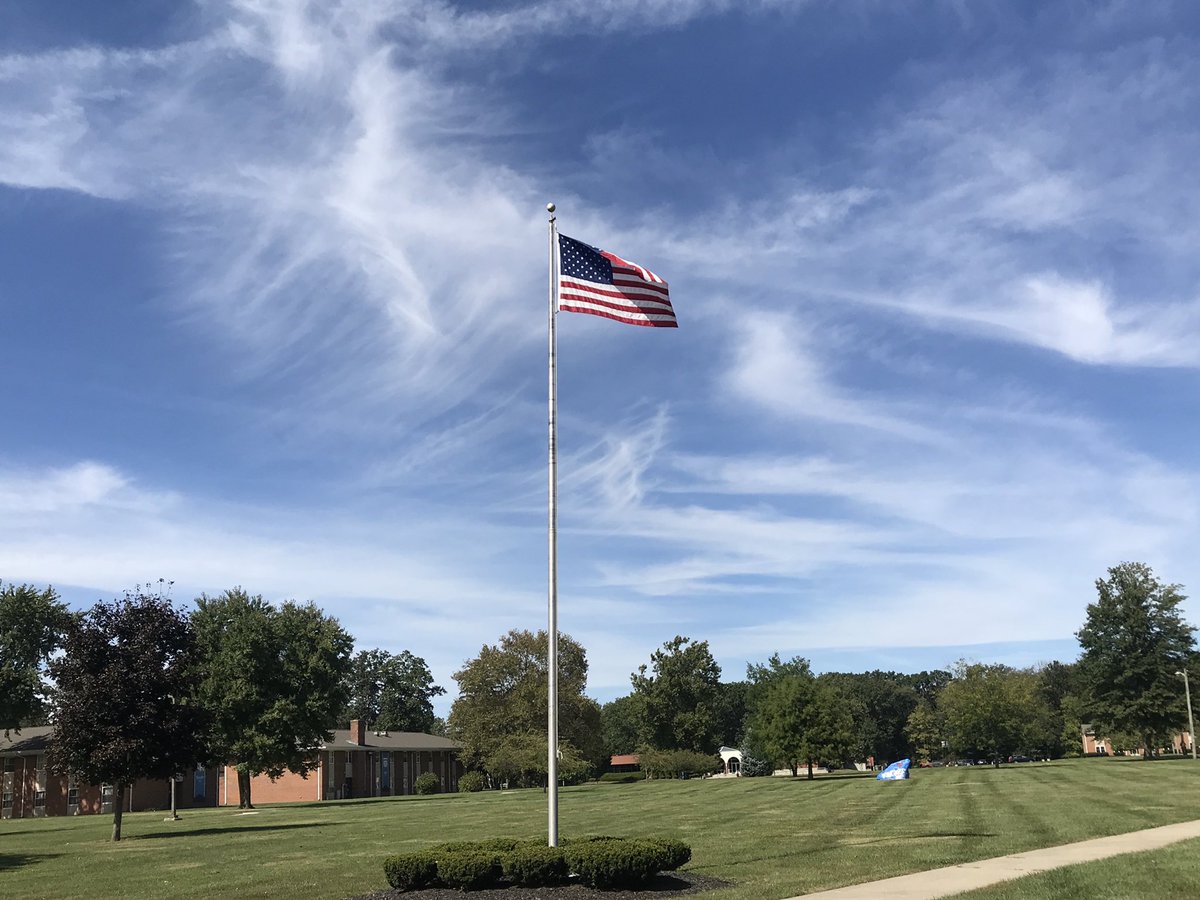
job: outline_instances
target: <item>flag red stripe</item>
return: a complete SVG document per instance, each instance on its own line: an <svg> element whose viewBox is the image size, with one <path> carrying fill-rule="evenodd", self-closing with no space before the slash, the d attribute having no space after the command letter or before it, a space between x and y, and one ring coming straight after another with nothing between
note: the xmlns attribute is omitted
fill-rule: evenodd
<svg viewBox="0 0 1200 900"><path fill-rule="evenodd" d="M588 314L611 319L627 324L651 327L678 327L678 323L673 316L669 318L664 317L661 321L642 318L633 318L616 313L592 309L570 307L565 305L560 305L560 310Z"/></svg>
<svg viewBox="0 0 1200 900"><path fill-rule="evenodd" d="M623 279L614 278L612 285L577 278L567 275L563 275L560 282L564 286L574 286L581 289L610 290L619 290L624 288L665 298L669 296L669 290L666 284L656 284L637 279Z"/></svg>
<svg viewBox="0 0 1200 900"><path fill-rule="evenodd" d="M560 291L560 303L568 302L589 303L617 310L625 310L636 313L675 315L669 303L661 303L654 301L640 301L634 298L629 298L618 295L611 295L618 299L628 301L623 303L591 295L565 291Z"/></svg>
<svg viewBox="0 0 1200 900"><path fill-rule="evenodd" d="M577 291L604 297L610 297L670 305L668 294L653 291L642 292L640 285L627 290L621 290L616 287L603 286L595 283L567 278L563 278L560 285L560 291Z"/></svg>
<svg viewBox="0 0 1200 900"><path fill-rule="evenodd" d="M636 280L614 277L613 282L614 286L619 287L628 287L648 291L660 295L664 297L669 296L669 290L665 284L660 285L647 282L643 280Z"/></svg>

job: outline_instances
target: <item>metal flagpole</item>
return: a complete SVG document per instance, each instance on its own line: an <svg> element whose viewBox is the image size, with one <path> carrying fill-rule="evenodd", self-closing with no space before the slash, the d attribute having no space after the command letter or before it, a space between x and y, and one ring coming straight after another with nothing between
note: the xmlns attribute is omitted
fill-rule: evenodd
<svg viewBox="0 0 1200 900"><path fill-rule="evenodd" d="M548 387L549 425L549 449L548 582L548 773L547 777L548 797L548 846L558 846L558 696L557 555L557 388L556 306L557 286L557 235L554 203L549 203L546 208L549 214L549 292L548 337L549 370Z"/></svg>

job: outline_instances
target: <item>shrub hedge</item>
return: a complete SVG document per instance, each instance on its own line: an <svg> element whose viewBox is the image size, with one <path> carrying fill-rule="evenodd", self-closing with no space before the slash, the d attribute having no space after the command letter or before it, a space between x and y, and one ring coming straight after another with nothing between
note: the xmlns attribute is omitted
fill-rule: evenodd
<svg viewBox="0 0 1200 900"><path fill-rule="evenodd" d="M523 841L506 838L445 843L426 850L390 856L383 863L388 882L396 890L409 891L440 884L465 890L474 890L494 886L503 878L516 885L532 887L564 883L572 872L582 883L599 888L634 887L645 883L661 871L672 871L687 863L691 856L690 847L682 841L662 838L632 839L601 836L564 841L562 847L549 847L537 841Z"/></svg>
<svg viewBox="0 0 1200 900"><path fill-rule="evenodd" d="M419 795L429 795L438 793L440 789L440 781L437 775L431 772L427 772L418 776L414 783L415 793Z"/></svg>
<svg viewBox="0 0 1200 900"><path fill-rule="evenodd" d="M459 781L459 788L460 792L479 792L483 791L485 784L484 778L481 773L472 771L463 774Z"/></svg>
<svg viewBox="0 0 1200 900"><path fill-rule="evenodd" d="M477 890L493 886L499 881L502 874L501 856L497 853L483 850L471 851L461 851L444 853L438 857L436 866L438 879L447 886L464 890Z"/></svg>
<svg viewBox="0 0 1200 900"><path fill-rule="evenodd" d="M586 884L601 889L636 886L649 880L660 870L660 864L665 861L665 853L647 841L625 840L596 840L567 845L564 849L564 857L570 870Z"/></svg>
<svg viewBox="0 0 1200 900"><path fill-rule="evenodd" d="M390 856L384 860L385 875L390 886L396 890L405 891L415 890L433 885L437 879L437 864L434 855L427 850Z"/></svg>
<svg viewBox="0 0 1200 900"><path fill-rule="evenodd" d="M504 875L518 885L532 887L560 884L567 880L568 870L562 849L538 844L527 843L515 848L504 856L502 862Z"/></svg>

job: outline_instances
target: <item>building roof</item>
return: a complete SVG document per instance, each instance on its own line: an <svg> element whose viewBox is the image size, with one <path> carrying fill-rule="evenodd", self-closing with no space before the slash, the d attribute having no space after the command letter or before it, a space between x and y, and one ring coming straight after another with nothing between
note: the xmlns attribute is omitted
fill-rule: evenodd
<svg viewBox="0 0 1200 900"><path fill-rule="evenodd" d="M463 745L450 739L422 733L404 732L377 733L366 732L364 745L355 744L351 737L351 730L341 729L333 732L333 740L322 744L320 749L332 750L341 749L366 749L412 751L460 750ZM25 755L45 752L53 736L53 728L49 726L24 728L19 732L11 732L6 738L0 730L0 754L13 755Z"/></svg>
<svg viewBox="0 0 1200 900"><path fill-rule="evenodd" d="M19 731L13 731L6 735L0 730L0 754L15 755L36 754L45 752L52 737L53 730L51 726L27 727Z"/></svg>
<svg viewBox="0 0 1200 900"><path fill-rule="evenodd" d="M463 746L458 742L442 737L423 733L405 732L366 732L364 744L357 744L352 738L352 732L348 729L338 729L333 732L333 740L323 743L320 749L331 750L369 749L411 751L460 750Z"/></svg>
<svg viewBox="0 0 1200 900"><path fill-rule="evenodd" d="M640 765L640 758L638 754L620 754L618 755L612 755L610 761L610 765L614 766L621 765Z"/></svg>

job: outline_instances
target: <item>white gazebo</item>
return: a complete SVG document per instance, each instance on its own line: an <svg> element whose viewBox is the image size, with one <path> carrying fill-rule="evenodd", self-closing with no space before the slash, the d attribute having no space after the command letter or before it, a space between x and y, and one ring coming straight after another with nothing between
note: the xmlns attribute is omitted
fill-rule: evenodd
<svg viewBox="0 0 1200 900"><path fill-rule="evenodd" d="M723 772L716 775L713 777L740 777L742 768L743 754L739 749L722 746L718 751L723 763Z"/></svg>

